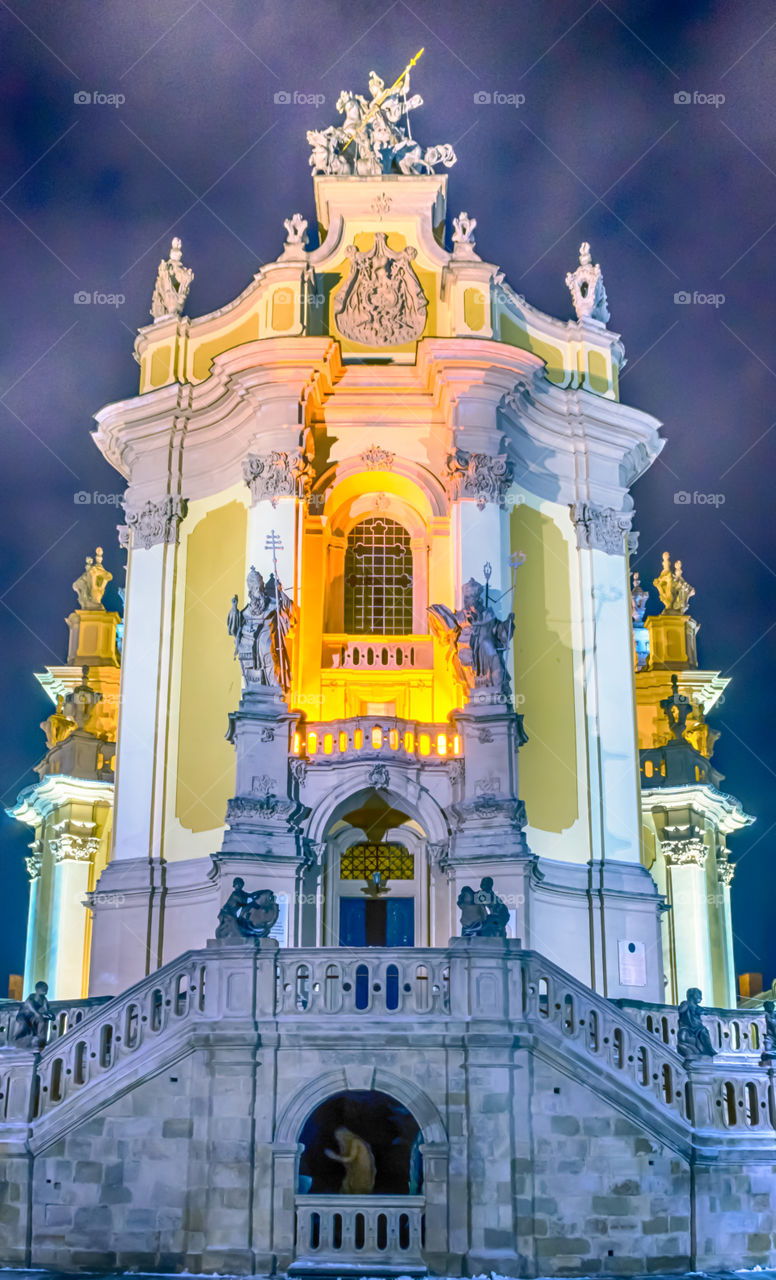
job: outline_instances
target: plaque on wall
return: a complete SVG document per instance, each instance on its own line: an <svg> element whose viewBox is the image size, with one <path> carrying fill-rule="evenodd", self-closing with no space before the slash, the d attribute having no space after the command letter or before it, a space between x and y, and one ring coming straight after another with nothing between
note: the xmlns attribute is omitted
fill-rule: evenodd
<svg viewBox="0 0 776 1280"><path fill-rule="evenodd" d="M643 987L647 985L646 962L646 947L643 942L624 939L619 939L618 944L619 980L622 986Z"/></svg>

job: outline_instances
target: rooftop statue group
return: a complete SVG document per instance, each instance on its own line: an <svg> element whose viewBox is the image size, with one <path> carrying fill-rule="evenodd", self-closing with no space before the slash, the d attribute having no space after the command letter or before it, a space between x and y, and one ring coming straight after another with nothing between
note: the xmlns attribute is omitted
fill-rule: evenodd
<svg viewBox="0 0 776 1280"><path fill-rule="evenodd" d="M260 889L251 893L245 892L245 882L240 876L233 879L233 888L229 897L219 912L219 921L215 935L218 940L240 940L248 938L267 938L279 917L279 907L273 891L268 889Z"/></svg>
<svg viewBox="0 0 776 1280"><path fill-rule="evenodd" d="M292 600L284 591L281 583L273 572L267 580L252 566L247 579L248 600L243 609L239 608L237 594L232 597L232 606L227 619L227 628L235 643L235 656L239 661L247 686L261 686L288 689L290 684L290 664L287 640L294 618L294 608Z"/></svg>
<svg viewBox="0 0 776 1280"><path fill-rule="evenodd" d="M320 130L307 131L307 139L312 149L310 159L313 174L371 176L393 173L408 175L429 173L440 163L449 168L457 161L452 146L445 144L424 148L412 138L408 114L423 104L420 95L409 96L410 69L422 54L422 49L393 84L386 88L383 80L373 70L369 76L369 99L347 90L341 92L336 104L337 111L343 116L342 123Z"/></svg>
<svg viewBox="0 0 776 1280"><path fill-rule="evenodd" d="M675 560L672 570L669 551L662 554L662 567L661 572L653 584L657 589L663 608L663 612L667 614L682 615L688 612L690 599L696 594L694 588L683 578L682 560Z"/></svg>

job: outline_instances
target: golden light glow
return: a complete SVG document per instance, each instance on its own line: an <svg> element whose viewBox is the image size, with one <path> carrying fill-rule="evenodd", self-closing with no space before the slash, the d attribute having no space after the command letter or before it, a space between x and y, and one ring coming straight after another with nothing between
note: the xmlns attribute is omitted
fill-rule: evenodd
<svg viewBox="0 0 776 1280"><path fill-rule="evenodd" d="M372 728L371 737L371 741L373 749L378 749L382 747L383 743L383 732L381 727L376 726Z"/></svg>
<svg viewBox="0 0 776 1280"><path fill-rule="evenodd" d="M421 756L426 756L430 754L431 745L430 744L430 735L426 733L421 733L419 736L419 751Z"/></svg>
<svg viewBox="0 0 776 1280"><path fill-rule="evenodd" d="M347 733L344 731L340 731L338 740L339 750L342 754L347 751L348 742Z"/></svg>
<svg viewBox="0 0 776 1280"><path fill-rule="evenodd" d="M404 733L404 750L410 754L414 752L414 735L410 730Z"/></svg>
<svg viewBox="0 0 776 1280"><path fill-rule="evenodd" d="M316 732L312 731L307 734L307 751L308 755L313 755L317 753L318 747L318 736Z"/></svg>
<svg viewBox="0 0 776 1280"><path fill-rule="evenodd" d="M389 732L389 747L394 750L398 749L399 743L399 733L397 729L391 729Z"/></svg>
<svg viewBox="0 0 776 1280"><path fill-rule="evenodd" d="M461 751L461 740L460 735L455 735L453 741L453 750L455 755L459 755Z"/></svg>
<svg viewBox="0 0 776 1280"><path fill-rule="evenodd" d="M437 736L437 751L440 756L446 755L448 747L447 741L447 737L444 733Z"/></svg>
<svg viewBox="0 0 776 1280"><path fill-rule="evenodd" d="M330 733L325 733L323 741L323 746L324 754L329 755L333 753L333 735Z"/></svg>
<svg viewBox="0 0 776 1280"><path fill-rule="evenodd" d="M300 752L300 736L299 732L295 732L293 736L293 753L298 756Z"/></svg>
<svg viewBox="0 0 776 1280"><path fill-rule="evenodd" d="M363 730L359 729L354 730L353 741L353 745L356 750L360 750L363 746L364 738Z"/></svg>

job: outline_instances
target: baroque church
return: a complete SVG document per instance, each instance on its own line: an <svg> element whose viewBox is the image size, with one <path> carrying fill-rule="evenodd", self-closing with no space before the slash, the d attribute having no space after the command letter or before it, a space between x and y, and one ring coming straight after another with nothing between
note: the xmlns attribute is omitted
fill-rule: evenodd
<svg viewBox="0 0 776 1280"><path fill-rule="evenodd" d="M630 488L664 448L658 421L619 400L624 353L588 243L568 274L572 319L540 313L477 250L475 217L446 215L452 148L413 140L408 70L389 88L372 72L366 96L342 92L335 125L309 133L317 237L300 212L286 219L283 248L234 301L196 319L183 315L192 277L178 239L160 265L150 315L136 340L139 394L98 412L94 443L127 483L120 543L127 553L124 618L102 602L120 557L98 548L75 582L66 662L37 676L53 703L37 779L10 811L31 833L25 1000L0 1003L0 1265L56 1269L367 1276L596 1275L776 1265L776 1023L772 1007L736 1009L728 838L753 820L719 784L710 716L728 681L699 663L692 588L668 551L644 585L628 566L636 544Z"/></svg>

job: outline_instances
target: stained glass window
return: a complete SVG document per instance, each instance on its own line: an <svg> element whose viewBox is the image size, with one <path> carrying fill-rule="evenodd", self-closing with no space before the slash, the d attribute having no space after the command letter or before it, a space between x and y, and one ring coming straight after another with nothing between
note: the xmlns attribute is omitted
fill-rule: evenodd
<svg viewBox="0 0 776 1280"><path fill-rule="evenodd" d="M348 535L345 559L344 594L344 620L346 633L355 635L362 634L395 635L412 633L412 553L409 534L399 523L384 517L370 517L358 523Z"/></svg>
<svg viewBox="0 0 776 1280"><path fill-rule="evenodd" d="M414 855L403 846L396 844L374 844L362 843L350 847L340 858L340 877L344 880L369 880L375 872L381 872L387 880L414 880Z"/></svg>

